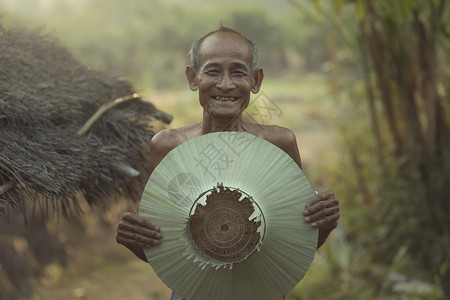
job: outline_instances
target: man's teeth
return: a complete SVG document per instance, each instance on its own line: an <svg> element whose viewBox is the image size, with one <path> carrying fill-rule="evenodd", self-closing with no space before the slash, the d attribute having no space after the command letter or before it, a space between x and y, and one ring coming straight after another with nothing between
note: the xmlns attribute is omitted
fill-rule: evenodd
<svg viewBox="0 0 450 300"><path fill-rule="evenodd" d="M236 97L222 96L215 96L213 97L215 100L226 101L235 101L239 98Z"/></svg>

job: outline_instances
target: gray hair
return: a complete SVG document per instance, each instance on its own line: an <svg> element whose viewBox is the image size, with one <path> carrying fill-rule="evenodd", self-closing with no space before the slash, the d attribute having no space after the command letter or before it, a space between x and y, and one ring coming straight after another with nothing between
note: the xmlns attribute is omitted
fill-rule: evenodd
<svg viewBox="0 0 450 300"><path fill-rule="evenodd" d="M239 32L233 29L226 27L222 26L206 34L194 42L189 52L191 63L195 70L198 71L200 67L199 64L199 54L203 41L208 37L216 33L223 32L227 32L234 33L240 36L247 41L251 49L253 58L252 65L251 73L253 74L257 68L258 62L259 57L257 48L254 42L244 36Z"/></svg>

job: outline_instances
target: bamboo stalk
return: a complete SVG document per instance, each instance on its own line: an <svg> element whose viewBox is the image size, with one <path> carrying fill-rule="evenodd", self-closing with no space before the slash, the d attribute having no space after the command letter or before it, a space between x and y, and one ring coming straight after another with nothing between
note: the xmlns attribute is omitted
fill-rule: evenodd
<svg viewBox="0 0 450 300"><path fill-rule="evenodd" d="M338 64L337 55L335 31L334 29L330 29L329 31L328 40L328 49L330 58L331 72L331 76L332 88L334 99L337 105L338 103L339 105L339 75Z"/></svg>
<svg viewBox="0 0 450 300"><path fill-rule="evenodd" d="M362 196L363 200L365 204L370 204L374 201L372 201L372 196L365 179L363 173L363 168L361 163L358 157L355 152L355 150L352 150L350 155L353 168L358 185L357 184L358 189Z"/></svg>
<svg viewBox="0 0 450 300"><path fill-rule="evenodd" d="M420 78L420 91L424 107L427 122L426 133L426 146L429 154L433 154L439 143L438 138L439 133L438 128L439 108L437 103L438 97L435 87L436 77L436 63L434 60L435 55L434 50L434 43L435 39L432 25L428 35L422 20L421 20L417 11L414 11L414 25L416 29L418 38L419 40L417 44L418 60L418 64L421 68L421 72L426 74ZM436 24L435 23L432 19L432 24Z"/></svg>
<svg viewBox="0 0 450 300"><path fill-rule="evenodd" d="M101 106L95 113L95 114L91 116L77 133L78 136L81 136L85 134L89 129L105 112L119 104L128 101L143 97L143 95L142 94L134 93L134 94L114 99L113 101Z"/></svg>
<svg viewBox="0 0 450 300"><path fill-rule="evenodd" d="M13 188L15 184L13 183L15 182L10 181L0 186L0 195L7 192L8 191L12 188Z"/></svg>
<svg viewBox="0 0 450 300"><path fill-rule="evenodd" d="M381 99L385 109L385 114L396 149L396 156L400 157L402 153L403 144L401 135L400 134L395 121L394 106L392 102L392 91L386 74L386 70L382 67L386 65L384 58L380 52L381 47L377 32L375 28L375 15L370 4L368 8L369 31L366 37L369 47L368 49L370 53L377 80L377 83L379 87Z"/></svg>
<svg viewBox="0 0 450 300"><path fill-rule="evenodd" d="M363 77L369 105L369 110L373 134L375 139L375 144L377 157L380 163L384 163L384 158L383 152L384 146L381 137L378 116L375 105L375 96L372 89L370 81L370 77L369 66L368 58L366 54L366 50L363 43L363 37L358 40L361 53L361 58L364 77ZM365 32L364 27L362 22L359 23L361 35L366 36Z"/></svg>

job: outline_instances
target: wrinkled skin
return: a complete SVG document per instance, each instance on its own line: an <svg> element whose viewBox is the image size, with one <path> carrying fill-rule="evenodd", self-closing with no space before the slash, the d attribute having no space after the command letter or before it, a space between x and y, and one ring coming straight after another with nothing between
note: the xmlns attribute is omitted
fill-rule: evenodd
<svg viewBox="0 0 450 300"><path fill-rule="evenodd" d="M277 146L288 154L297 164L301 169L301 162L295 136L291 130L273 125L263 125L250 123L242 121L242 114L249 103L251 93L259 93L264 74L261 68L251 73L252 63L252 55L248 43L235 33L218 32L205 39L200 52L200 64L199 71L189 66L185 69L190 89L194 91L199 90L199 101L203 109L203 121L180 128L162 131L153 137L150 146L151 173L168 152L184 142L198 136L212 132L225 131L234 131L250 133L266 140ZM127 247L141 259L147 261L142 248L150 248L160 244L163 238L160 228L156 225L134 213L125 213L118 225L116 240ZM323 244L331 231L336 227L340 216L339 202L331 191L317 193L307 204L303 212L304 220L312 226L319 229L317 248Z"/></svg>

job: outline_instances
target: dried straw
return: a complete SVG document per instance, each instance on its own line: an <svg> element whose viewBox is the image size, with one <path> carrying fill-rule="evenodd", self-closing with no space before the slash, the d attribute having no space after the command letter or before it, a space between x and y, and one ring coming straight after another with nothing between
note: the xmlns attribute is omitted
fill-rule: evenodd
<svg viewBox="0 0 450 300"><path fill-rule="evenodd" d="M81 194L91 204L105 201L116 194L137 200L148 177L148 154L150 141L154 134L152 122L157 119L170 124L171 116L159 111L149 102L142 100L133 87L126 81L89 69L73 58L69 51L58 44L56 40L38 30L30 32L17 30L10 30L0 25L0 215L12 207L22 206L27 200L36 203L37 199L44 199L40 205L62 211L65 216L75 211ZM86 126L86 122L99 110L95 120ZM128 100L114 102L118 98ZM80 135L76 133L83 129Z"/></svg>

